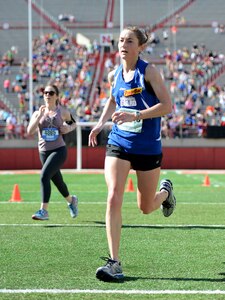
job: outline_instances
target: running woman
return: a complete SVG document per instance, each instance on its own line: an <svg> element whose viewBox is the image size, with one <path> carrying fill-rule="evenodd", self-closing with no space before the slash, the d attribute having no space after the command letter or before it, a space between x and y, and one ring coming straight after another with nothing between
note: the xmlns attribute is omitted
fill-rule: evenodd
<svg viewBox="0 0 225 300"><path fill-rule="evenodd" d="M76 127L76 122L68 110L59 104L59 91L56 85L47 85L44 90L44 105L40 106L39 110L35 111L32 116L27 129L28 134L32 135L38 130L38 146L40 159L42 164L41 177L41 187L42 201L40 209L36 213L32 215L32 219L37 220L49 220L48 208L51 194L51 181L54 183L58 190L67 202L71 217L75 218L78 214L78 198L74 195L70 195L66 184L63 179L60 169L67 158L67 149L62 135L73 131Z"/></svg>
<svg viewBox="0 0 225 300"><path fill-rule="evenodd" d="M137 205L143 214L148 214L161 207L164 216L167 217L173 213L176 205L176 201L173 191L173 183L168 179L163 179L160 183L159 192L157 189L160 173L162 158L161 131L161 116L171 113L172 109L172 104L171 99L160 74L154 66L146 62L140 58L140 54L144 49L148 40L148 36L146 32L134 26L124 28L120 34L118 47L121 60L121 65L116 69L108 73L108 79L111 86L110 92L110 96L106 104L97 124L90 133L89 138L89 146L97 146L97 136L103 128L105 123L111 118L114 124L108 138L105 162L105 178L108 190L106 214L106 230L110 257L105 258L107 264L97 269L96 276L99 280L107 281L120 280L124 278L122 267L119 256L119 252L122 222L122 216L121 211L125 186L130 169L136 170L137 180Z"/></svg>

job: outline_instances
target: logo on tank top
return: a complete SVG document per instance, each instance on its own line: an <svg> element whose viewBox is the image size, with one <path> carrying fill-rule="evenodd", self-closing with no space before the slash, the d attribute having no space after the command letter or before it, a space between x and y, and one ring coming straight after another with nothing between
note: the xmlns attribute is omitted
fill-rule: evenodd
<svg viewBox="0 0 225 300"><path fill-rule="evenodd" d="M137 94L140 94L142 91L142 87L136 87L138 88L134 88L129 90L125 90L124 92L124 96L127 97Z"/></svg>

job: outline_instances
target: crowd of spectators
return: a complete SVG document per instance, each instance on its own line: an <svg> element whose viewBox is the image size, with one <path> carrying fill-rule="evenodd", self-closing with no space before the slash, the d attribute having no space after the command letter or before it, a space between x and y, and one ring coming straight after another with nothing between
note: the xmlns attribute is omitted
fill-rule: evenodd
<svg viewBox="0 0 225 300"><path fill-rule="evenodd" d="M172 53L167 48L163 56L165 62L165 66L162 70L162 75L166 81L173 101L174 107L173 114L163 118L163 130L162 135L167 138L196 135L194 136L205 136L207 126L223 126L223 120L225 112L225 85L220 87L216 85L214 80L217 73L224 69L225 63L224 54L210 51L203 45L194 44L190 50L187 48L177 50Z"/></svg>
<svg viewBox="0 0 225 300"><path fill-rule="evenodd" d="M88 46L76 45L68 35L61 35L54 33L50 33L33 39L33 83L34 87L33 92L33 110L36 110L43 102L43 91L44 87L47 83L54 84L59 88L61 105L65 105L69 107L74 115L81 121L89 121L92 115L96 116L99 110L97 106L90 107L88 99L93 79L95 69L99 53L99 46L96 42ZM8 77L9 73L4 73L3 90L6 96L10 95L17 99L20 115L14 122L13 126L7 126L8 122L7 119L12 116L7 116L7 110L0 115L0 119L4 118L6 125L5 139L9 139L18 137L16 128L22 123L25 130L29 117L29 95L28 91L29 77L28 61L25 57L21 63L18 73L14 76ZM21 138L27 138L25 134ZM14 127L9 132L9 128Z"/></svg>
<svg viewBox="0 0 225 300"><path fill-rule="evenodd" d="M225 126L225 86L219 87L214 82L214 75L225 66L224 55L206 49L205 45L193 44L191 49L185 48L172 51L167 48L160 56L165 62L160 69L173 99L174 109L172 114L162 118L162 136L165 138L188 137L192 136L201 137L205 135L207 125ZM103 78L97 85L95 92L93 106L89 101L95 69L98 59L100 46L95 42L87 46L75 44L69 36L50 33L33 39L33 102L34 110L38 108L43 101L43 89L47 82L56 84L61 92L60 97L61 105L68 106L79 122L94 121L98 119L109 94L109 86L107 78L108 72L119 64L118 52L105 54L105 67ZM17 138L29 138L26 134L26 127L29 120L29 102L28 83L29 79L28 62L26 58L21 61L18 73L12 77L11 70L16 51L13 46L2 59L0 71L4 79L2 89L5 94L12 94L18 100L19 118L3 109L0 112L0 120L6 121L5 139ZM149 53L147 49L143 56L148 59Z"/></svg>

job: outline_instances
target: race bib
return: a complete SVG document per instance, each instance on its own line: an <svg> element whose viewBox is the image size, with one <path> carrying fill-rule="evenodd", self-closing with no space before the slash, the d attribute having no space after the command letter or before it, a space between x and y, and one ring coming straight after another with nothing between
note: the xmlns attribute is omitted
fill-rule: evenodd
<svg viewBox="0 0 225 300"><path fill-rule="evenodd" d="M50 128L43 128L42 133L42 138L46 141L53 141L57 140L58 136L59 138L59 133L58 129L53 127L48 127Z"/></svg>
<svg viewBox="0 0 225 300"><path fill-rule="evenodd" d="M126 122L122 124L118 125L117 123L118 128L122 130L130 132L139 133L142 131L143 121L143 120L138 121L140 122L135 121L131 122ZM121 112L125 112L134 113L138 111L139 110L124 108L120 108L119 111Z"/></svg>

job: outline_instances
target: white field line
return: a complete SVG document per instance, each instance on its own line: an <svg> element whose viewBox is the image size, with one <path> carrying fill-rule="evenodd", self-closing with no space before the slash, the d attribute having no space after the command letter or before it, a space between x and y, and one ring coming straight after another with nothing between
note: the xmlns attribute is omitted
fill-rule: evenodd
<svg viewBox="0 0 225 300"><path fill-rule="evenodd" d="M16 204L16 203L21 205L22 204L36 204L41 202L39 201L34 201L30 202L32 201L27 202L23 200L20 202L14 201L16 202L4 201L0 202L0 204ZM88 202L84 201L86 202L79 202L79 205L91 205L89 204L98 205L106 205L106 202ZM62 200L63 201L55 201L53 202L52 200L52 204L65 204L66 202ZM135 203L129 202L126 203L130 204L134 204ZM215 203L218 204L220 203Z"/></svg>
<svg viewBox="0 0 225 300"><path fill-rule="evenodd" d="M179 174L198 174L202 175L211 174L225 174L225 170L216 170L196 169L192 169L176 170L172 169L170 170L166 170L162 169L161 172L163 174L168 174L168 172L173 172ZM61 169L62 173L77 174L104 174L104 169L84 169L80 170L72 169ZM40 170L39 169L37 170L0 170L0 175L5 175L24 174L40 174ZM130 174L135 174L135 171L131 170L130 169Z"/></svg>
<svg viewBox="0 0 225 300"><path fill-rule="evenodd" d="M225 201L221 202L182 202L176 203L179 205L216 205L225 205ZM32 201L27 202L24 200L23 200L20 202L0 201L0 205L3 204L8 204L12 205L19 204L19 205L24 204L36 204L41 202L39 201ZM79 205L106 205L106 202L91 202L86 201L82 202L79 202ZM52 201L52 204L65 204L65 201L61 200L63 201ZM135 205L136 205L136 203L135 201L133 202L124 201L124 204Z"/></svg>
<svg viewBox="0 0 225 300"><path fill-rule="evenodd" d="M218 295L225 294L225 290L98 290L94 289L92 290L88 289L84 290L76 289L67 290L63 289L0 289L0 293L5 294L29 294L34 293L55 294L149 294L147 295L154 294L161 294L163 295L168 294L172 295L179 294L190 294L194 295L195 294L214 295Z"/></svg>
<svg viewBox="0 0 225 300"><path fill-rule="evenodd" d="M139 227L160 228L189 228L193 228L200 229L202 228L207 229L205 228L213 229L211 228L220 229L225 228L225 224L211 224L213 225L205 224L180 224L182 225L176 224L168 224L170 225L162 224L123 224L123 227L131 227L135 228ZM0 223L0 227L105 227L105 224L85 224L80 223L74 224L51 223L47 223L45 220L45 223L20 223L22 224L16 223L9 224L5 223Z"/></svg>

